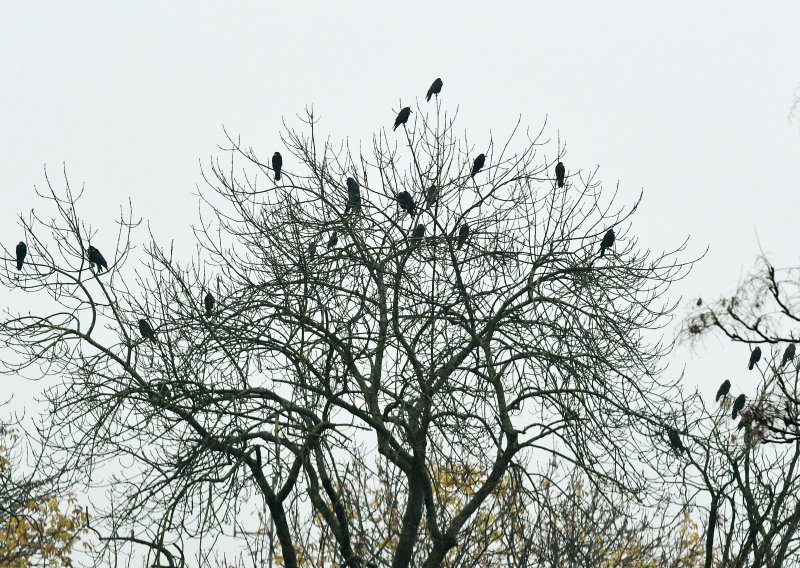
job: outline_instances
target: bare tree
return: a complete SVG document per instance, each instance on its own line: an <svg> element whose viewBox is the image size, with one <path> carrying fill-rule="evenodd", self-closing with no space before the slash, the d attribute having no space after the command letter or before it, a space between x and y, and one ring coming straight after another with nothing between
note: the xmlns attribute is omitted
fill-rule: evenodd
<svg viewBox="0 0 800 568"><path fill-rule="evenodd" d="M109 505L94 515L110 542L146 546L157 563L184 564L190 545L208 551L232 536L248 541L236 523L261 510L270 545L263 565L316 566L322 561L305 552L309 542L335 542L335 561L343 566L440 566L458 556L477 519L495 505L502 485L515 478L535 494L538 457L554 452L588 479L640 496L649 482L630 459L654 453L644 436L664 435L660 412L673 387L660 379L660 359L669 349L647 333L660 330L674 306L665 297L670 285L690 268L677 251L659 254L640 250L629 224L638 202L627 208L614 205L616 191L602 191L595 172L572 174L559 190L552 167L565 157L536 134L518 128L499 146L490 138L475 146L455 135L455 120L438 105L432 118L420 109L395 132L382 129L367 151L320 141L317 120L310 111L301 130L286 129L280 182L276 184L267 160L232 137L205 175L195 261L179 263L171 248L149 243L140 268L129 266L135 220L130 213L121 216L116 244L78 215L79 195L49 183L41 195L56 207L55 218L23 217L29 251L24 271L5 274L4 285L42 298L35 311L8 316L0 331L17 358L8 371L61 376L62 383L47 393L52 407L47 445L60 465L94 486L115 466ZM350 479L352 461L376 454L395 478L397 522L387 523L380 547L360 525L372 512ZM90 267L86 254L89 244L105 254L109 270ZM470 473L470 488L440 481L459 468ZM617 244L600 259L600 240L613 226ZM406 190L416 204L412 213L399 207L396 196ZM348 193L347 177L358 183L358 207ZM472 165L477 154L486 154L485 166L473 176ZM203 299L209 290L217 301L207 318Z"/></svg>
<svg viewBox="0 0 800 568"><path fill-rule="evenodd" d="M755 375L757 386L746 395L744 408L736 420L731 417L734 399L744 393L732 392L717 402L704 402L697 394L685 405L687 430L692 436L691 460L695 474L684 477L682 485L687 492L705 492L709 499L706 541L707 567L713 555L722 566L778 567L797 563L799 542L797 530L800 513L798 462L800 458L800 423L798 419L798 369L792 346L798 336L795 330L800 302L800 273L796 270L776 271L763 257L759 266L741 282L732 296L725 296L711 302L697 301L682 330L682 339L696 343L709 334L717 334L731 341L731 353L741 356L742 372ZM752 370L746 369L756 346L764 353Z"/></svg>

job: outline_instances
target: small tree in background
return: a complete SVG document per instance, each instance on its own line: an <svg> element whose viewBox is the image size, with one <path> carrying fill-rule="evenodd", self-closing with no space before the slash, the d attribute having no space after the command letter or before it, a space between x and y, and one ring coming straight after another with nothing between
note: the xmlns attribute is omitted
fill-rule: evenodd
<svg viewBox="0 0 800 568"><path fill-rule="evenodd" d="M140 268L131 266L133 215L121 217L116 244L79 214L79 196L49 183L43 195L58 211L52 220L34 215L23 220L30 253L23 271L4 276L3 284L49 300L6 320L0 332L18 358L8 371L61 376L63 383L49 391L52 427L44 444L64 468L96 485L105 477L103 465L126 461L113 475L111 506L94 515L110 542L145 546L159 562L185 564L189 542L212 551L247 513L265 508L263 525L269 544L262 562L292 567L319 565L313 542L338 566L474 566L483 536L484 554L523 543L493 541L490 526L515 503L546 499L538 459L554 451L591 486L611 488L644 501L649 481L631 462L666 450L662 410L674 387L659 381L660 361L668 348L644 338L650 330L659 330L674 307L664 299L671 284L689 269L675 252L654 255L640 249L628 226L636 207L620 208L592 174L568 169L565 187L558 187L553 171L563 154L535 133L514 131L501 145L488 138L477 146L455 135L456 122L437 103L432 117L420 107L406 126L376 134L368 150L320 140L316 118L309 112L304 130L286 131L280 180L264 157L234 140L205 175L196 260L179 262L169 247L149 243ZM393 508L383 524L365 490L375 472L351 467L371 456L391 481ZM106 254L108 271L89 267L86 252L90 244ZM535 520L520 514L511 535L531 535ZM617 243L599 257L600 239L615 227ZM236 531L240 543L263 537ZM476 155L486 154L485 167L475 172ZM370 518L382 533L364 529Z"/></svg>

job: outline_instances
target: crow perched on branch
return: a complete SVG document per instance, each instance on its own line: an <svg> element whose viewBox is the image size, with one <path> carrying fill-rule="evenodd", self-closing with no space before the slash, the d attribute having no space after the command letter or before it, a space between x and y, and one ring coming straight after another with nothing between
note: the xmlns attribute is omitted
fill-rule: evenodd
<svg viewBox="0 0 800 568"><path fill-rule="evenodd" d="M793 360L796 354L796 347L794 343L788 345L785 350L782 358L781 367L785 366L789 362Z"/></svg>
<svg viewBox="0 0 800 568"><path fill-rule="evenodd" d="M559 188L563 188L564 186L565 171L565 167L561 161L559 161L555 168L556 177L557 179L557 183Z"/></svg>
<svg viewBox="0 0 800 568"><path fill-rule="evenodd" d="M735 419L740 412L744 408L746 401L746 397L744 394L740 394L736 399L733 405L732 412L732 418Z"/></svg>
<svg viewBox="0 0 800 568"><path fill-rule="evenodd" d="M347 213L351 208L357 211L361 206L360 186L356 180L349 176L346 181L348 196L348 201L344 212Z"/></svg>
<svg viewBox="0 0 800 568"><path fill-rule="evenodd" d="M277 181L281 179L282 157L280 153L276 151L272 157L272 167L275 173L274 179Z"/></svg>
<svg viewBox="0 0 800 568"><path fill-rule="evenodd" d="M138 322L139 331L143 338L154 342L156 341L155 336L154 330L146 319L140 319Z"/></svg>
<svg viewBox="0 0 800 568"><path fill-rule="evenodd" d="M97 265L97 271L102 272L101 268L107 270L108 270L108 266L105 259L98 249L90 245L87 250L88 254L87 255L90 266L95 267L93 266Z"/></svg>
<svg viewBox="0 0 800 568"><path fill-rule="evenodd" d="M213 310L215 303L215 299L210 291L205 294L204 300L205 314L208 319L212 316Z"/></svg>
<svg viewBox="0 0 800 568"><path fill-rule="evenodd" d="M426 96L426 101L429 102L432 95L438 95L441 91L443 84L441 78L437 78L432 84L429 89Z"/></svg>
<svg viewBox="0 0 800 568"><path fill-rule="evenodd" d="M720 399L720 398L725 396L729 393L731 386L730 380L725 380L718 389L715 400L717 403Z"/></svg>
<svg viewBox="0 0 800 568"><path fill-rule="evenodd" d="M467 240L470 233L470 229L466 221L460 228L458 233L457 244L456 248L459 250Z"/></svg>
<svg viewBox="0 0 800 568"><path fill-rule="evenodd" d="M413 199L408 191L401 191L397 196L397 200L402 210L406 211L409 215L414 216L416 212L416 206Z"/></svg>
<svg viewBox="0 0 800 568"><path fill-rule="evenodd" d="M609 229L605 234L601 242L600 247L600 257L604 256L605 250L614 246L615 240L615 234L613 229Z"/></svg>
<svg viewBox="0 0 800 568"><path fill-rule="evenodd" d="M327 248L330 249L334 248L337 245L338 241L338 236L336 231L333 231L327 243Z"/></svg>
<svg viewBox="0 0 800 568"><path fill-rule="evenodd" d="M20 241L16 246L16 251L15 249L16 257L16 261L17 271L21 270L24 262L24 260L27 254L27 247L24 242Z"/></svg>
<svg viewBox="0 0 800 568"><path fill-rule="evenodd" d="M485 158L486 158L484 154L479 154L474 160L471 172L471 177L473 177L484 167L485 163Z"/></svg>
<svg viewBox="0 0 800 568"><path fill-rule="evenodd" d="M423 237L425 233L426 228L424 224L419 224L412 230L411 241L414 243L419 243Z"/></svg>
<svg viewBox="0 0 800 568"><path fill-rule="evenodd" d="M679 454L686 450L679 435L677 431L672 428L668 428L668 436L670 444L674 451Z"/></svg>
<svg viewBox="0 0 800 568"><path fill-rule="evenodd" d="M395 121L393 130L396 130L397 127L401 125L405 125L410 117L411 111L410 107L404 107L398 114Z"/></svg>
<svg viewBox="0 0 800 568"><path fill-rule="evenodd" d="M760 361L762 353L760 346L756 346L751 353L749 360L748 367L749 370L752 370L756 364Z"/></svg>
<svg viewBox="0 0 800 568"><path fill-rule="evenodd" d="M427 207L433 207L437 200L438 199L439 191L438 187L435 185L431 185L426 191L425 199Z"/></svg>

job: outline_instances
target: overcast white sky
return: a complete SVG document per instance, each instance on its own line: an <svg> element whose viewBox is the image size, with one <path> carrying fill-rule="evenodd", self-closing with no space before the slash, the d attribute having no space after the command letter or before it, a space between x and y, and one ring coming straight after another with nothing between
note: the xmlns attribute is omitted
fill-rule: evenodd
<svg viewBox="0 0 800 568"><path fill-rule="evenodd" d="M691 234L690 254L711 247L708 255L673 292L691 297L729 291L758 254L758 239L778 267L797 263L797 197L800 186L800 130L787 119L800 76L799 2L671 2L667 4L622 2L471 2L453 2L81 2L1 2L0 9L0 238L10 249L22 237L15 215L36 205L32 186L43 184L43 163L56 175L65 162L73 185L85 182L90 202L81 211L109 240L115 236L112 220L128 197L158 236L188 244L189 225L196 220L195 185L200 182L198 160L207 160L224 140L221 125L267 156L279 147L279 127L312 103L323 118L322 128L334 137L368 141L371 133L392 123L400 97L406 105L423 96L434 77L444 78L443 101L450 109L460 106L460 126L474 142L507 133L519 115L534 128L547 116L550 129L568 143L567 169L601 167L600 174L610 189L619 180L623 200L631 200L644 188L644 204L633 223L644 244L657 250L674 246ZM687 365L687 381L713 392L724 377L745 388L755 381L746 374L746 347L679 352L672 359L673 373Z"/></svg>

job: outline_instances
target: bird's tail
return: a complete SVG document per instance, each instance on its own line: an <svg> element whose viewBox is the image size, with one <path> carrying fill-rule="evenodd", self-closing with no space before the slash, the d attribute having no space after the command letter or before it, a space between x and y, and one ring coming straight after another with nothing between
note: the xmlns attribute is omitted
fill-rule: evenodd
<svg viewBox="0 0 800 568"><path fill-rule="evenodd" d="M754 368L754 364L756 364L752 361L750 361L748 367L749 370L752 370Z"/></svg>
<svg viewBox="0 0 800 568"><path fill-rule="evenodd" d="M275 180L278 181L281 179L281 173L280 171L276 171L275 174Z"/></svg>
<svg viewBox="0 0 800 568"><path fill-rule="evenodd" d="M393 128L393 131L396 131L396 129L398 126L398 124L396 123Z"/></svg>
<svg viewBox="0 0 800 568"><path fill-rule="evenodd" d="M17 270L20 271L22 269L23 263L19 261L17 263Z"/></svg>
<svg viewBox="0 0 800 568"><path fill-rule="evenodd" d="M432 92L430 91L427 93L426 102L429 102L431 98L432 94Z"/></svg>
<svg viewBox="0 0 800 568"><path fill-rule="evenodd" d="M564 181L562 180L558 182L558 186L559 188L563 188L564 186Z"/></svg>
<svg viewBox="0 0 800 568"><path fill-rule="evenodd" d="M604 256L605 248L601 246L600 251L600 255L598 256L602 257Z"/></svg>

